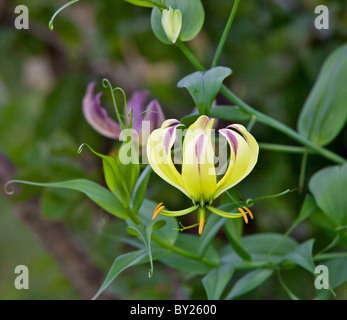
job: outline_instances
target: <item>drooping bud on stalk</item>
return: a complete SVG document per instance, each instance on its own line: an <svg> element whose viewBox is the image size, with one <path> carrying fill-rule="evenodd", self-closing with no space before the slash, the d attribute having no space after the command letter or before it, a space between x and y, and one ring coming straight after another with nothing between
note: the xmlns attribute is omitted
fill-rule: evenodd
<svg viewBox="0 0 347 320"><path fill-rule="evenodd" d="M179 9L175 9L175 10L171 7L169 7L169 10L165 9L162 12L162 20L161 20L164 31L168 39L174 44L177 40L180 34L182 26L182 14L180 10Z"/></svg>

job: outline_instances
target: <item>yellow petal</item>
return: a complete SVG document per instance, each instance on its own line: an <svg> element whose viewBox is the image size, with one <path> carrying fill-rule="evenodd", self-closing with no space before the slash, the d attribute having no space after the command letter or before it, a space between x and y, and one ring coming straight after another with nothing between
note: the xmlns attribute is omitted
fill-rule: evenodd
<svg viewBox="0 0 347 320"><path fill-rule="evenodd" d="M247 176L252 170L257 162L259 149L258 144L252 135L248 132L244 126L237 124L229 126L225 129L218 130L222 135L226 137L231 149L231 155L229 165L225 174L221 180L217 184L217 189L213 197L216 198L222 193L234 186ZM240 133L230 129L229 128L233 128L239 131Z"/></svg>
<svg viewBox="0 0 347 320"><path fill-rule="evenodd" d="M190 196L183 187L183 182L181 176L174 165L172 161L171 154L171 149L173 145L176 138L176 129L179 125L177 120L169 119L164 122L160 128L153 131L150 135L147 142L147 154L148 160L152 168L161 178L181 191L185 194L190 198ZM174 126L170 127L171 124L175 124Z"/></svg>
<svg viewBox="0 0 347 320"><path fill-rule="evenodd" d="M214 163L214 150L212 144L212 134L213 120L211 120L206 116L200 116L188 129L186 133L183 145L182 177L185 190L188 192L195 203L199 203L203 204L210 202L212 196L216 190L216 175Z"/></svg>

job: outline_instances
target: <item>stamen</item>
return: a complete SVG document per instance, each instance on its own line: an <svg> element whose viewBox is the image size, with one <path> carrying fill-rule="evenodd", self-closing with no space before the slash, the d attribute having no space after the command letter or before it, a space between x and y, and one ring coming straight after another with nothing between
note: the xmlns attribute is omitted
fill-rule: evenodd
<svg viewBox="0 0 347 320"><path fill-rule="evenodd" d="M164 202L160 202L156 207L154 210L154 213L163 203Z"/></svg>
<svg viewBox="0 0 347 320"><path fill-rule="evenodd" d="M238 208L238 209L242 215L245 221L245 223L248 223L248 219L246 214L244 210L242 208Z"/></svg>
<svg viewBox="0 0 347 320"><path fill-rule="evenodd" d="M204 220L202 217L199 222L199 234L201 235L203 231L204 224Z"/></svg>
<svg viewBox="0 0 347 320"><path fill-rule="evenodd" d="M243 208L246 210L251 218L252 219L253 219L253 215L250 209L244 206Z"/></svg>
<svg viewBox="0 0 347 320"><path fill-rule="evenodd" d="M165 207L166 206L159 206L163 203L160 203L156 208L154 211L154 213L152 219L153 221L157 216Z"/></svg>

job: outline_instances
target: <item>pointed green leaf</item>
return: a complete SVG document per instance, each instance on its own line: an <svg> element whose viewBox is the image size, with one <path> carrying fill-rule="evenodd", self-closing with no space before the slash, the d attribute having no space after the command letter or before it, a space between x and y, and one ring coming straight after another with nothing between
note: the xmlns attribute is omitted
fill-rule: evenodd
<svg viewBox="0 0 347 320"><path fill-rule="evenodd" d="M154 222L154 221L151 222L146 225L136 225L132 223L129 220L129 224L130 223L132 224L126 228L128 232L130 231L134 232L135 230L135 235L133 232L133 235L139 236L140 240L141 239L145 246L148 256L150 264L149 278L150 277L151 278L153 274L153 262L152 258L151 241L151 236L153 228Z"/></svg>
<svg viewBox="0 0 347 320"><path fill-rule="evenodd" d="M107 185L110 190L118 199L122 203L124 207L128 206L130 202L130 195L126 181L119 171L119 166L116 158L114 157L104 155L99 153L95 151L87 144L82 144L78 151L80 153L85 145L93 154L102 159L103 168L105 180Z"/></svg>
<svg viewBox="0 0 347 320"><path fill-rule="evenodd" d="M347 92L345 83L347 82L347 45L343 45L334 51L325 61L315 84L305 103L299 118L298 127L299 133L303 135L315 143L321 146L327 145L335 138L345 125L347 118Z"/></svg>
<svg viewBox="0 0 347 320"><path fill-rule="evenodd" d="M314 273L315 266L313 261L312 252L314 241L314 239L310 239L296 247L294 251L286 255L284 259L290 260L291 261L312 273Z"/></svg>
<svg viewBox="0 0 347 320"><path fill-rule="evenodd" d="M329 271L333 271L329 273L329 283L332 288L335 288L344 283L347 281L347 259L339 258L340 259L335 259L330 261L324 262Z"/></svg>
<svg viewBox="0 0 347 320"><path fill-rule="evenodd" d="M116 165L118 169L119 174L122 181L127 194L131 194L138 179L140 171L139 160L138 153L134 144L129 136L127 141L122 144L115 159L116 159Z"/></svg>
<svg viewBox="0 0 347 320"><path fill-rule="evenodd" d="M133 211L137 214L145 198L146 193L149 180L152 169L150 165L148 165L143 171L139 177L139 178L136 183L132 194L132 198L131 207Z"/></svg>
<svg viewBox="0 0 347 320"><path fill-rule="evenodd" d="M66 181L49 183L42 183L19 180L13 180L8 183L17 183L25 184L35 186L53 188L58 188L79 191L85 194L89 198L103 209L119 218L123 219L127 219L129 218L122 205L119 201L110 191L98 184L89 180L83 179L75 179Z"/></svg>
<svg viewBox="0 0 347 320"><path fill-rule="evenodd" d="M296 226L297 226L302 222L310 217L311 215L312 214L318 210L317 206L314 200L310 194L306 195L305 199L298 216L295 221L292 227L293 230Z"/></svg>
<svg viewBox="0 0 347 320"><path fill-rule="evenodd" d="M202 280L207 296L208 300L219 300L226 286L229 282L234 272L234 270L231 266L227 265L222 265L221 267L214 269L211 270Z"/></svg>
<svg viewBox="0 0 347 320"><path fill-rule="evenodd" d="M226 221L228 219L224 218L220 218L219 216L215 215L210 215L208 218L206 225L202 234L200 238L199 254L202 258L217 233Z"/></svg>
<svg viewBox="0 0 347 320"><path fill-rule="evenodd" d="M189 92L192 97L197 108L200 114L211 115L212 103L219 91L225 78L232 74L232 70L228 68L224 67L215 67L215 68L208 70L204 72L198 71L187 76L178 82L177 86L182 88L186 88Z"/></svg>
<svg viewBox="0 0 347 320"><path fill-rule="evenodd" d="M164 242L170 245L174 244L178 236L179 231L177 230L178 226L176 218L169 217L158 215L155 220L156 222L163 221L166 223L162 228L156 228L155 224L153 234L160 238ZM154 210L157 204L147 199L145 199L140 209L138 214L138 218L143 224L147 224L151 222ZM164 222L159 222L162 223Z"/></svg>
<svg viewBox="0 0 347 320"><path fill-rule="evenodd" d="M239 279L234 285L228 294L226 298L226 300L230 300L247 293L251 291L260 285L265 281L273 274L274 270L272 269L259 269L248 273L244 276Z"/></svg>
<svg viewBox="0 0 347 320"><path fill-rule="evenodd" d="M322 169L312 176L309 182L309 188L313 195L315 200L319 207L332 222L336 228L342 226L347 225L347 203L346 199L347 189L347 164L340 166L333 166Z"/></svg>
<svg viewBox="0 0 347 320"><path fill-rule="evenodd" d="M96 299L116 278L121 272L132 266L142 264L148 262L148 255L146 249L143 249L128 253L127 253L117 257L114 261L102 285L93 298ZM156 249L152 251L153 255L153 259L157 260L161 257L170 254L170 251L163 249Z"/></svg>

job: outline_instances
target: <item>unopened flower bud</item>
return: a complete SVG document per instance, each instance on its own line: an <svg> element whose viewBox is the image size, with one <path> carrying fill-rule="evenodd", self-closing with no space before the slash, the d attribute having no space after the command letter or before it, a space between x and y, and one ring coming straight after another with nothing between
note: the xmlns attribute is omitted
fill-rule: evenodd
<svg viewBox="0 0 347 320"><path fill-rule="evenodd" d="M170 6L169 10L165 9L162 12L162 25L165 33L167 37L172 43L176 43L177 40L180 34L182 26L182 14L180 10L179 9L175 9L175 10L171 7Z"/></svg>

